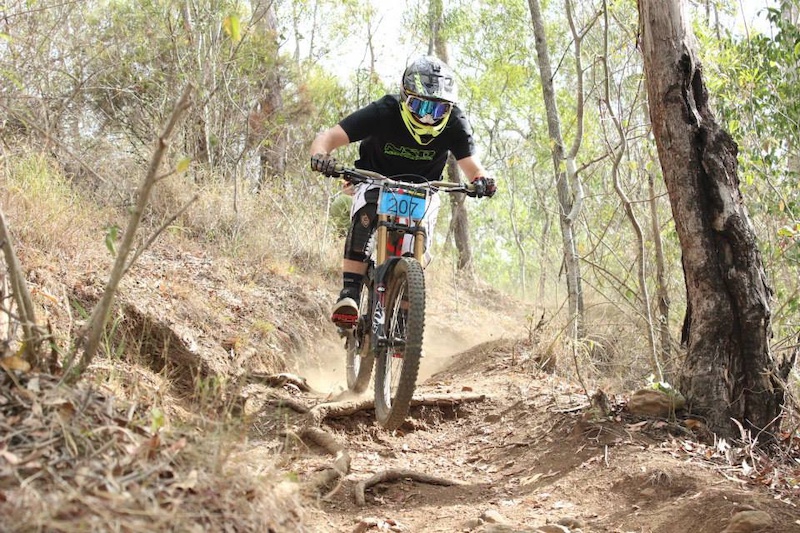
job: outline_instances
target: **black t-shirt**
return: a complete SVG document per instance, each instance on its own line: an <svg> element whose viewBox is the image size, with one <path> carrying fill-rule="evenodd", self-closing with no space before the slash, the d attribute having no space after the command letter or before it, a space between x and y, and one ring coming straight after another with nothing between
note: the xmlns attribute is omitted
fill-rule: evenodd
<svg viewBox="0 0 800 533"><path fill-rule="evenodd" d="M358 168L374 171L390 177L402 174L414 174L423 176L428 181L440 180L449 151L458 160L473 155L475 151L471 128L463 112L457 106L453 107L448 122L442 132L426 145L419 145L409 132L401 117L399 95L386 95L341 120L340 125L347 134L351 142L361 141L359 151L360 159L354 164ZM411 181L423 181L419 179L407 179Z"/></svg>

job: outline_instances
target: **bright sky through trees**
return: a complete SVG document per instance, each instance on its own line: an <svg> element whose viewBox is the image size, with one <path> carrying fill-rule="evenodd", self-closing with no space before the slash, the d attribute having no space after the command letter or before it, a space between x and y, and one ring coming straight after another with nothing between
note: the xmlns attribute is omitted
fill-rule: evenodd
<svg viewBox="0 0 800 533"><path fill-rule="evenodd" d="M416 4L412 2L387 2L380 0L368 0L377 14L375 19L373 43L376 63L375 68L382 80L390 84L398 82L399 77L409 58L428 51L424 45L416 46L410 42L408 29L404 26L407 22L409 11ZM348 37L343 45L327 55L322 62L346 81L355 70L369 67L370 61L366 31L354 26L354 30ZM723 24L738 33L744 34L755 31L764 32L768 31L769 27L764 8L776 5L775 0L739 0L739 7L734 19L722 20ZM697 10L703 10L702 6L698 6Z"/></svg>

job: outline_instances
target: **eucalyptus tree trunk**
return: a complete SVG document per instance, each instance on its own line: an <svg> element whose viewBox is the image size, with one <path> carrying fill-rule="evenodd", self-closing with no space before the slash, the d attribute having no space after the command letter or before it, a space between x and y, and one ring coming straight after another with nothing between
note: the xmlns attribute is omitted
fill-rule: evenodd
<svg viewBox="0 0 800 533"><path fill-rule="evenodd" d="M461 193L448 194L451 200L451 218L449 230L452 234L458 254L457 267L459 271L469 275L473 275L473 257L469 235L469 221L465 203L466 194ZM441 32L444 21L442 0L430 0L429 9L429 18L431 22L431 36L428 53L437 55L444 63L449 63L449 56L446 42ZM459 169L454 157L450 154L447 165L447 180L452 181L459 181Z"/></svg>
<svg viewBox="0 0 800 533"><path fill-rule="evenodd" d="M457 270L469 276L474 273L473 255L471 246L468 214L466 208L465 201L466 195L462 193L453 193L448 195L451 200L451 217L449 230L452 232L455 245L458 253L457 266ZM449 155L447 165L447 180L456 182L459 181L459 169L454 157Z"/></svg>
<svg viewBox="0 0 800 533"><path fill-rule="evenodd" d="M540 303L544 302L546 292L545 291L547 283L547 270L545 267L545 260L549 243L551 224L551 216L549 211L545 211L543 214L544 219L542 227L539 245L539 250L540 272L537 291L537 298Z"/></svg>
<svg viewBox="0 0 800 533"><path fill-rule="evenodd" d="M797 26L800 25L800 6L794 5L790 2L785 1L780 3L781 15L784 19L788 21Z"/></svg>
<svg viewBox="0 0 800 533"><path fill-rule="evenodd" d="M576 112L578 126L575 140L569 153L565 151L555 93L545 30L539 0L529 0L540 74L546 111L549 135L552 145L551 151L560 208L560 222L567 284L569 317L568 330L573 338L580 338L584 336L583 297L581 283L580 265L574 229L574 224L579 213L582 201L582 192L575 165L575 156L580 146L582 134L583 96L582 85L582 68L580 62L580 41L582 36L575 32L570 13L570 26L573 32L576 64L578 108ZM568 0L566 4L569 12L570 6Z"/></svg>
<svg viewBox="0 0 800 533"><path fill-rule="evenodd" d="M191 50L193 63L190 68L195 86L212 88L215 84L216 74L216 65L211 58L215 56L215 49L219 40L214 36L204 32L212 31L200 24L195 24L196 12L200 7L189 2L181 4L182 29L186 42ZM193 161L204 164L214 165L216 159L211 138L211 124L212 120L209 99L205 98L190 110L187 120L186 137L186 150Z"/></svg>
<svg viewBox="0 0 800 533"><path fill-rule="evenodd" d="M738 186L737 145L717 123L711 109L696 50L696 42L681 0L639 0L641 45L653 130L682 250L689 314L686 319L688 352L680 375L679 386L693 412L703 416L711 430L724 437L739 436L734 419L758 436L770 435L777 429L786 390L783 384L791 365L786 362L779 368L770 351L771 318L770 303L772 292L768 284L754 232Z"/></svg>
<svg viewBox="0 0 800 533"><path fill-rule="evenodd" d="M651 370L659 381L663 381L664 377L661 363L659 359L650 304L650 298L647 283L647 257L645 251L644 231L636 216L631 202L622 186L620 178L620 165L628 147L626 133L611 103L610 74L608 66L608 14L607 3L603 1L603 11L605 23L604 30L602 63L604 71L603 87L606 110L616 130L619 140L618 146L610 149L612 153L612 173L615 190L620 199L625 213L636 236L637 250L637 268L639 291L638 295L648 339Z"/></svg>

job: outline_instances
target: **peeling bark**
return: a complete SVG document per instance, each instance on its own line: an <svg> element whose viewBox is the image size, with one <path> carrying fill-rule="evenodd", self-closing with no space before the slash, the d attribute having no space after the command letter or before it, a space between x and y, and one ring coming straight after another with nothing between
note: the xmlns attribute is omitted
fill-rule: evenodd
<svg viewBox="0 0 800 533"><path fill-rule="evenodd" d="M706 418L709 428L723 437L737 436L739 432L732 419L738 420L755 434L768 435L776 429L785 393L782 376L770 351L768 342L771 335L770 290L754 234L738 185L736 143L717 123L710 107L692 32L680 1L639 0L643 52L652 124L682 252L687 292L687 306L692 310L685 326L688 353L680 375L679 386L692 411Z"/></svg>

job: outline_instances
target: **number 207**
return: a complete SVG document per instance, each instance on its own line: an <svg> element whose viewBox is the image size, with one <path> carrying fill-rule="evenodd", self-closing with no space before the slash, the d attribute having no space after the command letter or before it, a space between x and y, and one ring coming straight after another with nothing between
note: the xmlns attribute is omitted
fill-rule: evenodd
<svg viewBox="0 0 800 533"><path fill-rule="evenodd" d="M397 197L393 196L389 198L388 205L390 211L401 216L407 216L415 214L417 209L422 203L422 201L409 196L405 196Z"/></svg>

